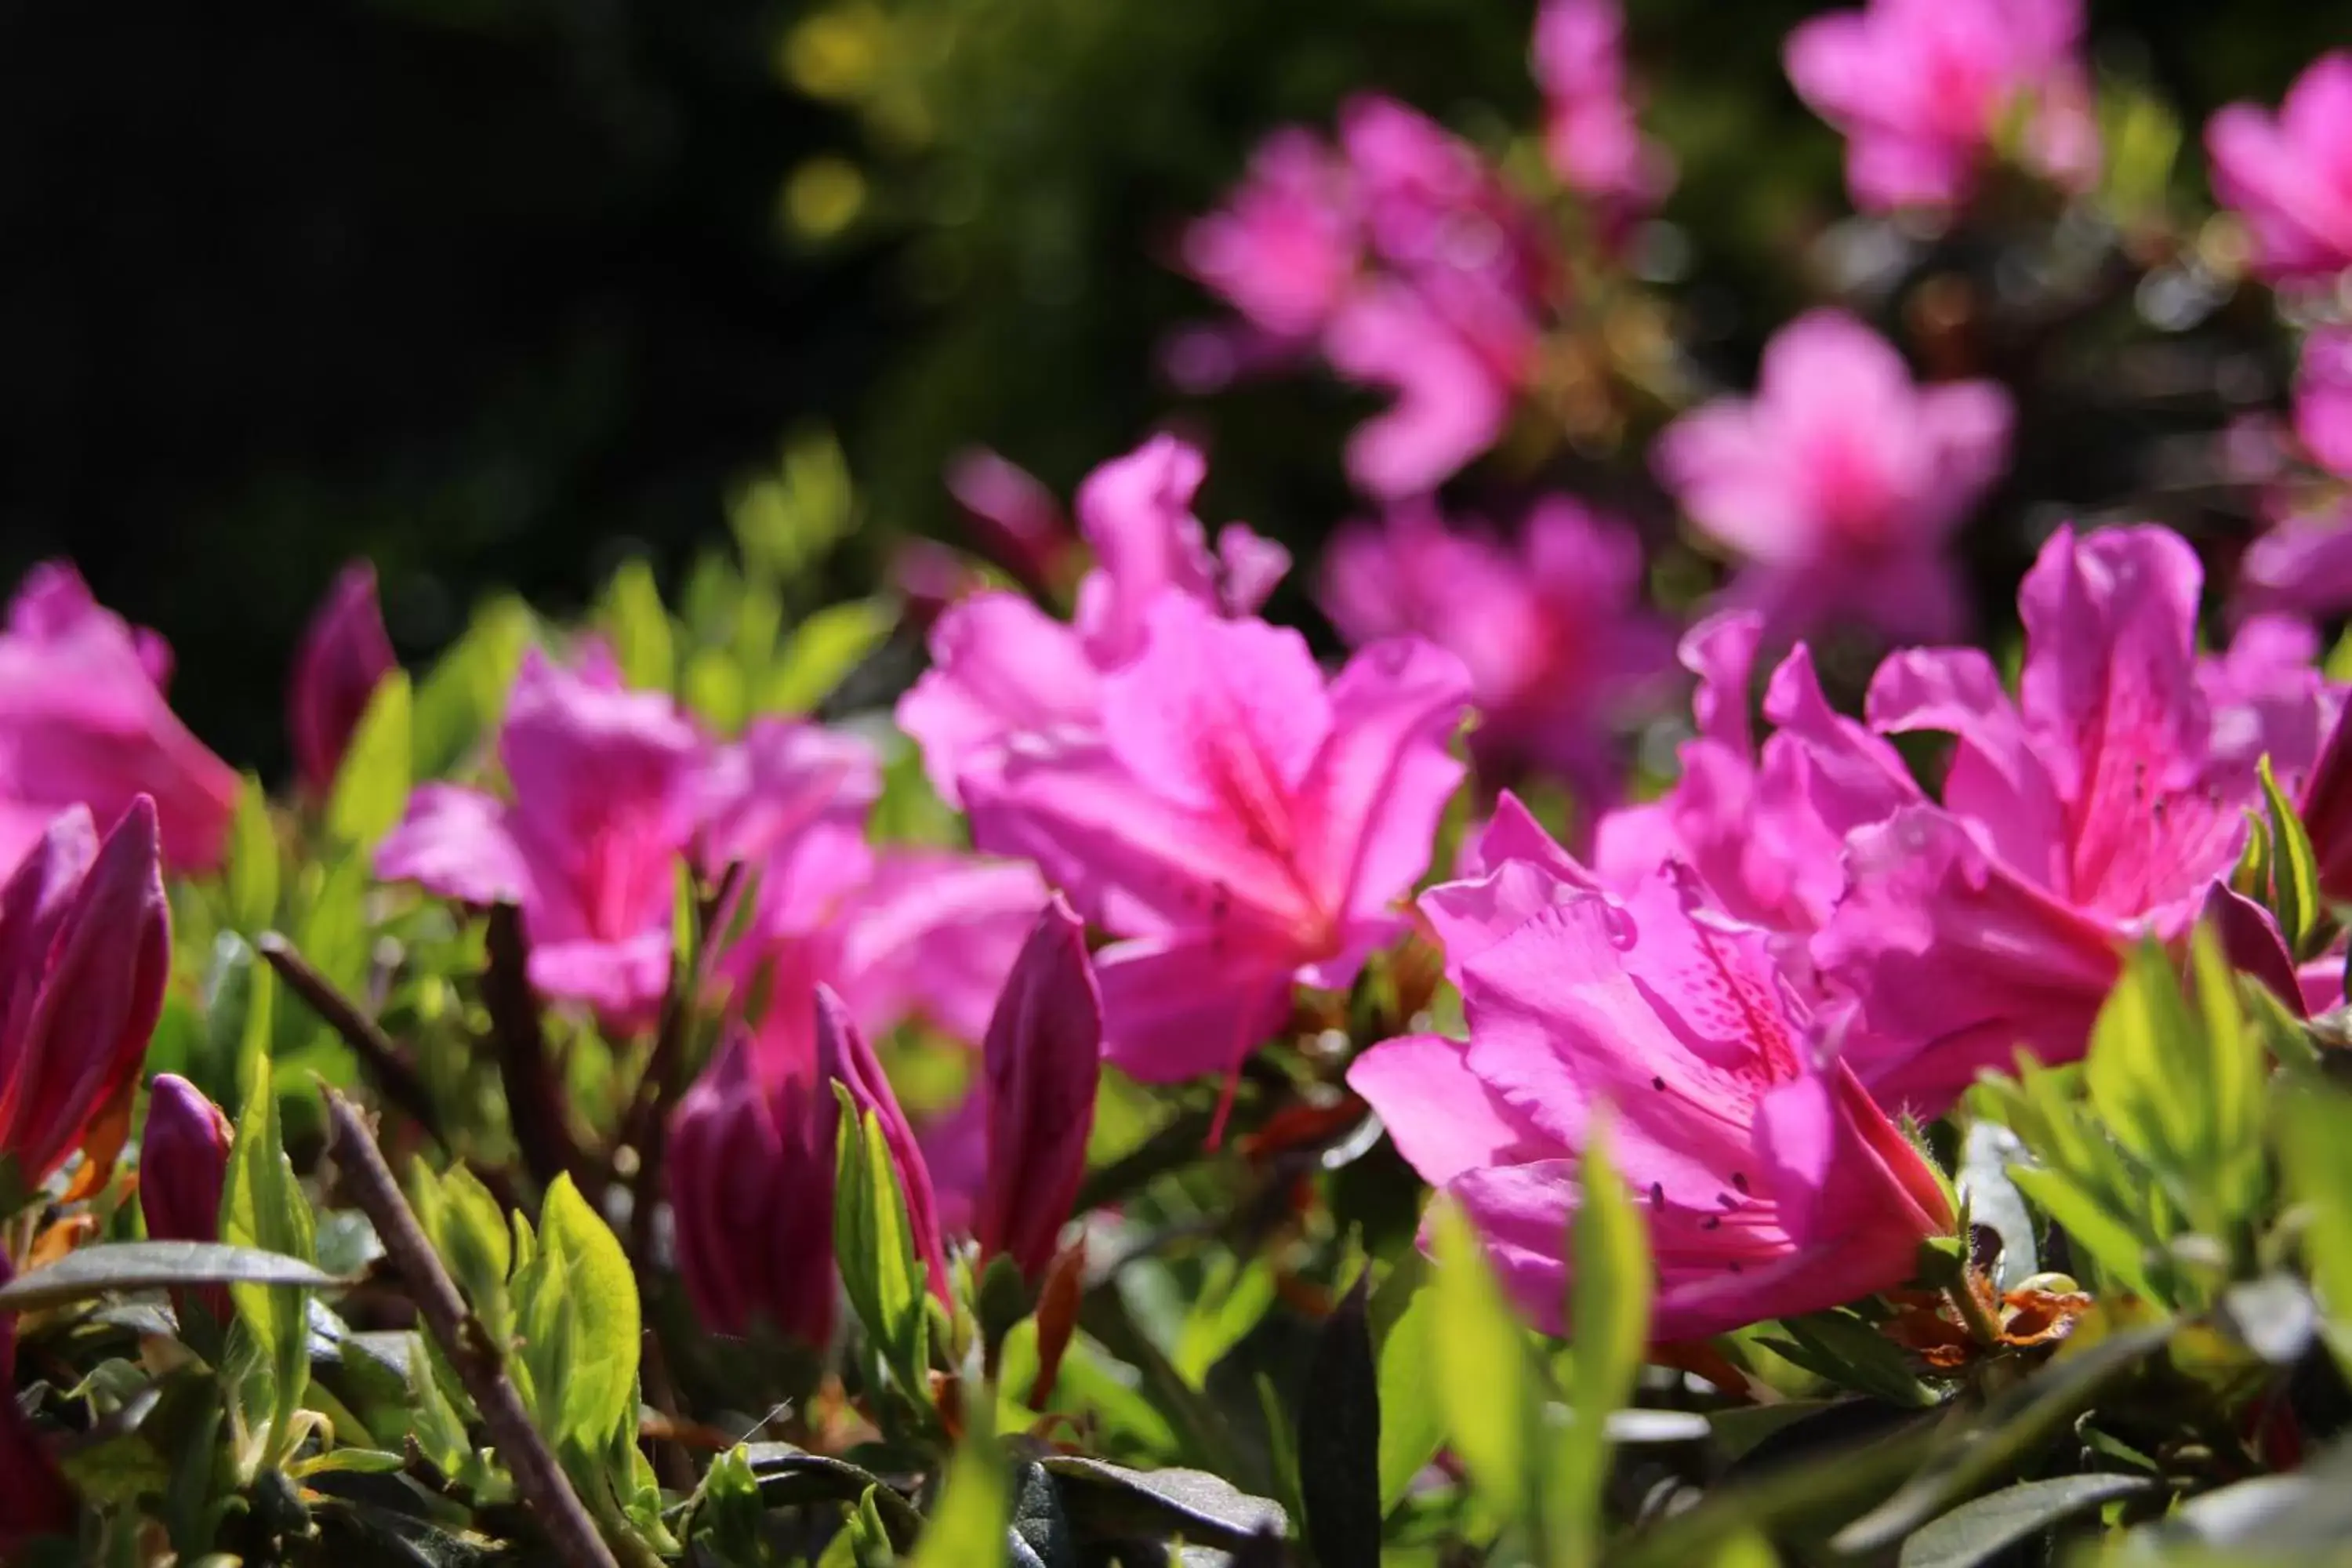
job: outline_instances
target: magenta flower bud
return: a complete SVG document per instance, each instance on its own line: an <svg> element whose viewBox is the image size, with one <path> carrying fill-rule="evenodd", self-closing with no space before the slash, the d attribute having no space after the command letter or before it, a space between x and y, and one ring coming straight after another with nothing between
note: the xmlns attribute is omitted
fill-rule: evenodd
<svg viewBox="0 0 2352 1568"><path fill-rule="evenodd" d="M984 1053L987 1163L974 1227L984 1258L1005 1253L1033 1284L1043 1279L1083 1179L1100 1071L1102 1005L1080 921L1058 893L1042 911L1007 980L987 1033Z"/></svg>
<svg viewBox="0 0 2352 1568"><path fill-rule="evenodd" d="M360 560L345 566L310 622L296 652L288 695L288 722L300 785L311 796L322 798L332 786L345 750L380 682L396 668L396 658L382 619L373 565Z"/></svg>
<svg viewBox="0 0 2352 1568"><path fill-rule="evenodd" d="M81 1145L92 1126L130 1094L162 1007L171 960L155 805L142 795L100 843L87 808L78 806L58 816L0 891L0 1144L20 1181L36 1184L47 1179Z"/></svg>
<svg viewBox="0 0 2352 1568"><path fill-rule="evenodd" d="M37 1537L70 1534L74 1531L78 1508L76 1497L54 1458L23 1415L15 1400L16 1331L14 1314L0 1311L0 1389L8 1390L8 1397L0 1398L0 1562L14 1562L23 1545ZM0 1286L8 1283L15 1275L5 1251L0 1249Z"/></svg>
<svg viewBox="0 0 2352 1568"><path fill-rule="evenodd" d="M823 1347L831 1338L835 1306L832 1201L837 1106L803 1060L777 1048L786 1038L738 1028L727 1035L707 1071L682 1098L667 1134L667 1185L675 1217L678 1265L698 1315L715 1331L740 1335L761 1318L807 1344Z"/></svg>
<svg viewBox="0 0 2352 1568"><path fill-rule="evenodd" d="M1054 494L1031 473L987 448L972 447L952 458L946 471L946 487L963 510L979 552L1030 588L1042 592L1051 586L1075 539L1070 525Z"/></svg>
<svg viewBox="0 0 2352 1568"><path fill-rule="evenodd" d="M217 1241L221 1199L234 1133L226 1115L190 1082L175 1074L162 1074L152 1084L148 1113L140 1148L139 1199L148 1235L155 1240ZM229 1322L233 1306L225 1286L201 1287L194 1299L202 1301L217 1323ZM184 1322L190 1299L175 1291Z"/></svg>
<svg viewBox="0 0 2352 1568"><path fill-rule="evenodd" d="M164 856L180 871L205 870L218 866L240 785L236 773L204 746L173 714L161 686L170 668L170 652L161 639L100 606L70 564L51 562L29 572L8 608L5 628L0 631L0 871L16 866L58 814L79 804L98 821L113 821L140 795L151 797Z"/></svg>
<svg viewBox="0 0 2352 1568"><path fill-rule="evenodd" d="M951 1300L937 1201L925 1159L882 1068L837 994L827 984L817 985L815 1003L816 1054L820 1084L845 1084L861 1114L873 1113L898 1173L916 1251L925 1264L933 1293L943 1302Z"/></svg>
<svg viewBox="0 0 2352 1568"><path fill-rule="evenodd" d="M2305 784L2299 809L2314 849L2320 889L2333 901L2352 900L2352 724L2346 717L2337 720Z"/></svg>

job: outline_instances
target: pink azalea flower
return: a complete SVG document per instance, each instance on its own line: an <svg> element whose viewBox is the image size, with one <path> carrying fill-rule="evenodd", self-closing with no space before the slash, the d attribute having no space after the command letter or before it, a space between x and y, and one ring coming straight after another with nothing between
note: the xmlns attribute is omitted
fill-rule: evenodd
<svg viewBox="0 0 2352 1568"><path fill-rule="evenodd" d="M1181 240L1183 265L1192 277L1224 298L1257 329L1278 342L1311 340L1353 282L1359 268L1361 240L1353 177L1322 140L1303 127L1286 127L1270 134L1253 154L1245 174L1223 208L1192 222Z"/></svg>
<svg viewBox="0 0 2352 1568"><path fill-rule="evenodd" d="M2342 478L2352 480L2352 327L2317 329L2304 342L2295 392L2294 420L2296 434L2314 461ZM2352 120L2347 120L2347 132L2352 134Z"/></svg>
<svg viewBox="0 0 2352 1568"><path fill-rule="evenodd" d="M1091 921L1122 939L1097 955L1108 1058L1146 1080L1168 1081L1231 1068L1285 1017L1295 984L1346 986L1370 951L1401 929L1392 906L1425 867L1437 818L1463 772L1444 750L1467 699L1467 675L1451 654L1412 639L1366 647L1328 685L1298 635L1255 621L1222 621L1192 598L1167 594L1153 606L1144 651L1104 679L1103 728L1096 734L1023 741L997 748L965 773L965 798L979 847L1035 859Z"/></svg>
<svg viewBox="0 0 2352 1568"><path fill-rule="evenodd" d="M1984 1067L2006 1068L2021 1045L2053 1064L2077 1058L2117 968L2120 945L2147 933L2168 941L2182 934L2236 862L2256 784L2242 745L2224 751L2194 647L2200 566L2177 534L2149 527L2053 536L2020 592L2028 647L2018 697L2012 702L1986 656L1975 648L1916 649L1889 658L1871 687L1869 718L1880 731L1942 731L1958 740L1938 806L1916 805L1848 837L1849 892L1812 944L1823 977L1858 1000L1861 1024L1849 1054L1881 1100L1937 1114Z"/></svg>
<svg viewBox="0 0 2352 1568"><path fill-rule="evenodd" d="M1508 1290L1540 1328L1560 1332L1570 1284L1569 1225L1580 1198L1580 1162L1595 1117L1608 1114L1614 1153L1646 1216L1659 1280L1652 1335L1659 1342L1703 1338L1767 1319L1826 1309L1909 1280L1920 1241L1950 1232L1954 1216L1933 1171L1825 1045L1821 1028L1757 934L1695 909L1692 894L1666 875L1650 879L1624 903L1582 894L1540 910L1464 961L1467 1041L1417 1035L1377 1045L1349 1069L1349 1084L1379 1111L1405 1158L1474 1221Z"/></svg>
<svg viewBox="0 0 2352 1568"><path fill-rule="evenodd" d="M1339 531L1324 557L1318 593L1321 605L1351 646L1402 635L1419 636L1457 655L1470 673L1481 719L1470 739L1483 773L1504 778L1530 768L1559 773L1592 799L1613 793L1622 766L1615 730L1637 714L1671 666L1669 632L1644 606L1640 542L1624 525L1557 496L1538 503L1512 543L1475 525L1452 529L1425 503L1394 510L1383 525L1356 524Z"/></svg>
<svg viewBox="0 0 2352 1568"><path fill-rule="evenodd" d="M1762 714L1776 728L1759 747L1749 731L1747 696L1762 626L1753 613L1727 613L1707 619L1685 637L1680 657L1699 679L1693 705L1698 733L1680 748L1681 775L1660 801L1613 811L1601 819L1595 833L1594 867L1607 886L1630 889L1670 863L1686 868L1721 908L1743 921L1782 933L1808 934L1825 921L1846 886L1840 857L1845 835L1921 797L1905 765L1890 746L1832 709L1821 690L1809 651L1801 643L1787 656L1768 682Z"/></svg>
<svg viewBox="0 0 2352 1568"><path fill-rule="evenodd" d="M96 604L73 567L61 562L35 567L21 584L0 637L0 869L14 866L37 842L58 813L79 804L102 821L116 820L142 795L152 801L166 860L176 871L204 871L218 867L239 787L237 776L179 722L162 690L171 665L169 647L153 633L133 627Z"/></svg>
<svg viewBox="0 0 2352 1568"><path fill-rule="evenodd" d="M2242 773L2267 755L2283 787L2293 793L2315 764L2344 700L2344 689L2327 680L2320 666L2321 649L2317 634L2306 621L2285 616L2256 616L2243 622L2225 653L2199 659L2197 681L2211 715L2211 752L2217 766Z"/></svg>
<svg viewBox="0 0 2352 1568"><path fill-rule="evenodd" d="M2252 103L2232 103L2215 114L2206 127L2205 141L2216 195L2243 217L2252 234L2256 268L2273 280L2323 280L2352 265L2352 52L2336 50L2313 62L2289 89L2275 117Z"/></svg>
<svg viewBox="0 0 2352 1568"><path fill-rule="evenodd" d="M2027 166L2067 190L2086 190L2098 173L2099 143L2092 98L2080 59L2083 16L2079 0L1870 0L1864 9L1815 16L1789 35L1785 68L1800 97L1848 137L1847 183L1856 205L1871 210L1954 206L1967 200L2004 126L2022 111L2025 133L2019 152Z"/></svg>
<svg viewBox="0 0 2352 1568"><path fill-rule="evenodd" d="M1997 479L2007 458L2011 402L1997 384L1978 381L1916 386L1893 347L1849 315L1819 310L1785 327L1765 348L1756 397L1719 399L1679 418L1661 435L1652 455L1656 471L1699 528L1744 563L1731 599L1766 614L1768 640L1780 641L1838 616L1854 616L1893 636L1937 637L1955 633L1966 616L1945 551L1949 535Z"/></svg>
<svg viewBox="0 0 2352 1568"><path fill-rule="evenodd" d="M2296 616L2332 616L2352 607L2352 496L2284 519L2253 542L2241 561L2240 596L2247 609Z"/></svg>
<svg viewBox="0 0 2352 1568"><path fill-rule="evenodd" d="M1164 434L1094 471L1081 486L1076 505L1081 531L1098 563L1079 586L1074 626L1056 621L1023 595L1002 592L980 594L952 607L933 628L929 643L934 667L899 700L897 721L919 745L932 786L951 805L960 798L959 775L971 756L1007 736L1092 729L1099 722L1100 677L1130 658L1141 643L1147 607L1162 592L1183 594L1239 616L1254 610L1287 568L1287 552L1237 523L1221 530L1213 554L1192 503L1206 473L1199 449Z"/></svg>
<svg viewBox="0 0 2352 1568"><path fill-rule="evenodd" d="M1339 375L1393 393L1391 406L1361 426L1349 438L1344 456L1349 476L1360 489L1376 498L1393 499L1426 494L1496 442L1508 423L1514 389L1420 294L1400 284L1385 282L1367 287L1337 314L1324 334L1324 353Z"/></svg>
<svg viewBox="0 0 2352 1568"><path fill-rule="evenodd" d="M1570 188L1595 199L1621 217L1645 212L1658 204L1674 184L1672 158L1641 136L1626 79L1623 55L1624 19L1617 0L1545 0L1538 11L1533 43L1534 74L1547 99L1546 152L1554 173Z"/></svg>
<svg viewBox="0 0 2352 1568"><path fill-rule="evenodd" d="M397 667L378 603L375 573L371 563L361 560L345 567L308 626L296 652L288 697L288 721L299 783L312 797L323 799L333 784L346 748L380 682Z"/></svg>
<svg viewBox="0 0 2352 1568"><path fill-rule="evenodd" d="M668 980L677 859L693 838L705 747L696 729L666 694L625 690L607 658L568 671L534 651L526 658L511 692L498 746L512 798L446 783L422 785L411 798L405 818L379 847L374 862L380 878L417 882L436 894L475 906L517 904L529 938L530 982L545 997L590 1004L614 1030L628 1031L650 1025Z"/></svg>
<svg viewBox="0 0 2352 1568"><path fill-rule="evenodd" d="M58 816L0 888L0 1142L17 1181L36 1188L62 1166L103 1119L126 1108L163 1005L171 963L169 921L159 856L157 815L151 802L139 796L101 841L87 807L76 805Z"/></svg>

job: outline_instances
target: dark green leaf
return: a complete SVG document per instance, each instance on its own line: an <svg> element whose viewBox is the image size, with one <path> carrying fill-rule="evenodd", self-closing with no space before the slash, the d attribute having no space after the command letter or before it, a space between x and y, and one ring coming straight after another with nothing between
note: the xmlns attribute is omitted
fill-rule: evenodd
<svg viewBox="0 0 2352 1568"><path fill-rule="evenodd" d="M2145 1477L2093 1473L2022 1483L1967 1503L1922 1527L1903 1544L1899 1568L1973 1568L2056 1524L2116 1499L2150 1491L2156 1483Z"/></svg>
<svg viewBox="0 0 2352 1568"><path fill-rule="evenodd" d="M845 1460L812 1453L787 1443L745 1444L739 1448L757 1483L761 1504L772 1509L821 1501L856 1502L872 1489L883 1520L896 1541L912 1542L921 1517L894 1490L868 1470Z"/></svg>
<svg viewBox="0 0 2352 1568"><path fill-rule="evenodd" d="M308 1265L313 1257L314 1216L282 1147L278 1102L267 1058L257 1060L233 1144L224 1184L220 1219L220 1238L229 1245L276 1253ZM273 1406L267 1458L280 1458L293 1417L299 1410L310 1371L307 1294L301 1286L246 1280L229 1284L236 1312L256 1342L271 1379Z"/></svg>
<svg viewBox="0 0 2352 1568"><path fill-rule="evenodd" d="M1382 1522L1381 1416L1376 1367L1368 1317L1370 1273L1361 1273L1318 1332L1307 1374L1297 1422L1299 1483L1307 1540L1321 1568L1379 1568Z"/></svg>
<svg viewBox="0 0 2352 1568"><path fill-rule="evenodd" d="M110 1293L215 1283L330 1288L342 1282L302 1259L249 1247L182 1241L142 1241L89 1245L0 1288L0 1309L22 1313Z"/></svg>
<svg viewBox="0 0 2352 1568"><path fill-rule="evenodd" d="M1242 1492L1220 1478L1201 1471L1180 1469L1138 1471L1094 1458L1056 1455L1041 1459L1040 1464L1058 1480L1066 1513L1087 1537L1181 1537L1187 1543L1232 1551L1265 1529L1286 1535L1290 1521L1277 1503Z"/></svg>

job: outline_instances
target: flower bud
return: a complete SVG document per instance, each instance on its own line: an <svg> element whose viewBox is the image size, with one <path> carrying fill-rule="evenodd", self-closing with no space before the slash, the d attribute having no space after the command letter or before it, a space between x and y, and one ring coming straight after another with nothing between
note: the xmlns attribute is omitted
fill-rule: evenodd
<svg viewBox="0 0 2352 1568"><path fill-rule="evenodd" d="M827 1086L837 1081L846 1086L858 1112L874 1114L896 1168L907 1207L910 1231L917 1255L924 1261L933 1294L943 1302L951 1300L938 1207L928 1167L918 1142L877 1058L832 986L821 984L816 987L816 1052L820 1082Z"/></svg>
<svg viewBox="0 0 2352 1568"><path fill-rule="evenodd" d="M226 1115L186 1079L164 1073L153 1079L140 1151L139 1199L148 1235L155 1240L217 1241L222 1194L234 1133ZM196 1294L218 1322L227 1323L233 1310L225 1286L205 1287ZM184 1321L188 1301L177 1295Z"/></svg>
<svg viewBox="0 0 2352 1568"><path fill-rule="evenodd" d="M698 1317L716 1332L741 1335L761 1319L808 1344L821 1347L830 1340L834 1320L833 1189L837 1107L803 1062L793 1062L773 1039L738 1026L724 1038L708 1069L681 1100L670 1122L666 1169L680 1270Z"/></svg>
<svg viewBox="0 0 2352 1568"><path fill-rule="evenodd" d="M89 811L76 806L57 819L0 891L0 1144L24 1184L38 1184L61 1166L108 1113L119 1111L131 1093L162 1007L170 965L170 942L154 805L142 795L101 842L96 842Z"/></svg>
<svg viewBox="0 0 2352 1568"><path fill-rule="evenodd" d="M306 793L321 799L332 786L346 748L381 681L396 667L395 656L382 619L373 565L360 560L345 566L307 627L296 653L288 694L288 723L299 781Z"/></svg>
<svg viewBox="0 0 2352 1568"><path fill-rule="evenodd" d="M1099 992L1085 943L1083 923L1059 894L1042 911L1007 980L988 1029L984 1049L987 1163L974 1226L984 1258L1006 1253L1033 1285L1044 1277L1083 1178L1099 1078L1102 1019Z"/></svg>

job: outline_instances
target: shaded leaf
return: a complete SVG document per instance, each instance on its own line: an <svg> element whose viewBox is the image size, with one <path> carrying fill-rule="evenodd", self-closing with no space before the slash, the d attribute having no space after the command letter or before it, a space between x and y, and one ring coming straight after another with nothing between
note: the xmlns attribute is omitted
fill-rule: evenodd
<svg viewBox="0 0 2352 1568"><path fill-rule="evenodd" d="M1321 1568L1379 1568L1382 1521L1381 1417L1376 1368L1368 1318L1369 1272L1361 1274L1318 1333L1298 1415L1298 1473L1306 1537Z"/></svg>
<svg viewBox="0 0 2352 1568"><path fill-rule="evenodd" d="M1243 1492L1217 1476L1188 1468L1139 1471L1086 1457L1055 1455L1039 1461L1059 1481L1064 1506L1071 1519L1087 1537L1181 1537L1190 1543L1234 1551L1264 1529L1286 1535L1290 1521L1277 1503Z"/></svg>
<svg viewBox="0 0 2352 1568"><path fill-rule="evenodd" d="M1921 1528L1904 1543L1899 1559L1900 1568L1973 1568L2047 1529L2111 1500L2152 1490L2156 1483L2145 1477L2095 1473L2021 1483L1964 1504Z"/></svg>
<svg viewBox="0 0 2352 1568"><path fill-rule="evenodd" d="M343 1282L299 1258L246 1246L184 1241L141 1241L89 1245L0 1287L0 1310L26 1312L110 1293L207 1284L330 1288Z"/></svg>

